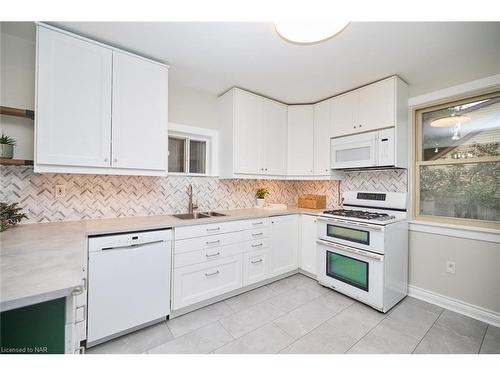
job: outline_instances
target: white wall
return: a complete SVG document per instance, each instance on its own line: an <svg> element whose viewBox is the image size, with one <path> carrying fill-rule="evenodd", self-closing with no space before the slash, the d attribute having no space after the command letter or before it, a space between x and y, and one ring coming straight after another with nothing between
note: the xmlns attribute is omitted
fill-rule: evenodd
<svg viewBox="0 0 500 375"><path fill-rule="evenodd" d="M35 84L35 40L21 38L1 31L1 53L0 57L1 73L0 77L1 83L0 101L1 105L34 110ZM217 129L217 96L205 92L175 84L175 79L169 81L169 121L187 125L213 129ZM17 139L17 145L14 150L14 158L33 160L33 120L1 115L1 131Z"/></svg>
<svg viewBox="0 0 500 375"><path fill-rule="evenodd" d="M500 273L498 269L500 262L500 234L483 235L485 240L468 239L468 230L460 229L459 237L445 235L445 229L439 227L440 234L410 230L409 251L409 279L410 285L473 305L483 309L492 310L500 315ZM500 74L493 76L447 88L409 99L410 111L410 121L412 120L411 111L413 107L424 106L428 103L478 91L488 89L500 88ZM446 272L446 264L448 260L456 262L456 274L450 274ZM475 232L475 238L482 237ZM496 238L497 242L490 242Z"/></svg>
<svg viewBox="0 0 500 375"><path fill-rule="evenodd" d="M0 51L0 79L1 83L0 100L0 105L32 110L34 106L35 64L35 41L24 39L1 32L0 40L1 46ZM34 124L32 120L23 118L1 115L0 120L1 131L13 137L17 140L17 145L14 149L14 158L21 159L33 159L33 128Z"/></svg>

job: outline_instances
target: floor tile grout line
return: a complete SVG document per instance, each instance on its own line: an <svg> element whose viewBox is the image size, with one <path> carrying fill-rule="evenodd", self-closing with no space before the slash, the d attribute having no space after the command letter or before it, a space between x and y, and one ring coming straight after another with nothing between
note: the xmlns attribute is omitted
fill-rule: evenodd
<svg viewBox="0 0 500 375"><path fill-rule="evenodd" d="M280 351L279 353L281 353L281 352L289 347L299 340L303 338L308 335L322 325L326 323L333 318L341 313L345 310L352 306L357 302L355 301L352 302L352 303L335 313L330 317L326 320L317 326L312 329L308 332L296 339L291 343Z"/></svg>
<svg viewBox="0 0 500 375"><path fill-rule="evenodd" d="M350 350L359 342L377 327L386 319L395 311L395 307L403 301L405 299L403 299L395 306L392 308L391 308L390 312L385 315L377 324L368 331L358 340L354 343L345 351L344 350L344 354L347 354L349 350Z"/></svg>
<svg viewBox="0 0 500 375"><path fill-rule="evenodd" d="M411 352L411 354L414 354L415 351L430 331L436 324L437 320L438 321L445 310L446 309L442 309L437 317L434 321L433 323L428 329L419 341Z"/></svg>
<svg viewBox="0 0 500 375"><path fill-rule="evenodd" d="M482 339L481 344L478 351L478 354L480 354L484 343L485 338L490 326L490 324L487 324L484 334Z"/></svg>
<svg viewBox="0 0 500 375"><path fill-rule="evenodd" d="M230 337L233 339L211 350L208 354L217 354L215 351L235 341L237 341L236 340L232 334L219 322L219 323L229 336Z"/></svg>

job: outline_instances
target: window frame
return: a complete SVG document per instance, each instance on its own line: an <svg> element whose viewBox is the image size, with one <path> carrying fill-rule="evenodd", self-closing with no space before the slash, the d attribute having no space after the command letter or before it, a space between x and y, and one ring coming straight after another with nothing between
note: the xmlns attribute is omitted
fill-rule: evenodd
<svg viewBox="0 0 500 375"><path fill-rule="evenodd" d="M442 216L420 214L420 166L436 166L440 165L489 163L494 162L500 162L500 156L496 156L475 158L448 160L450 159L423 161L423 150L422 113L428 112L450 107L468 103L472 101L487 99L493 97L500 96L500 91L498 87L493 90L490 90L479 93L459 96L461 97L449 98L433 103L424 104L413 109L413 121L414 125L413 134L414 139L412 164L413 172L413 220L425 222L433 222L443 224L448 224L487 228L500 229L500 222L488 220L458 218Z"/></svg>
<svg viewBox="0 0 500 375"><path fill-rule="evenodd" d="M168 175L173 176L185 176L202 177L217 176L218 171L217 164L217 155L218 135L217 131L174 123L169 123L168 138L173 138L183 140L185 149L184 156L184 168L185 172L173 172L167 171ZM196 141L205 142L205 173L189 173L190 155L190 145L188 144L191 140Z"/></svg>

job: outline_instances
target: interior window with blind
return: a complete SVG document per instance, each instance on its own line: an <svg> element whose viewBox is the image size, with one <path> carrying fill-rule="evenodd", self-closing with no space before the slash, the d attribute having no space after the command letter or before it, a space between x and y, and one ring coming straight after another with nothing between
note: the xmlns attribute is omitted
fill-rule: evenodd
<svg viewBox="0 0 500 375"><path fill-rule="evenodd" d="M417 142L416 163L416 218L453 222L457 224L467 224L498 227L500 218L500 92L489 95L458 101L416 111L416 138Z"/></svg>
<svg viewBox="0 0 500 375"><path fill-rule="evenodd" d="M187 138L182 138L173 136L169 136L169 143L168 172L173 173L200 174L202 175L207 173L207 140L198 140Z"/></svg>

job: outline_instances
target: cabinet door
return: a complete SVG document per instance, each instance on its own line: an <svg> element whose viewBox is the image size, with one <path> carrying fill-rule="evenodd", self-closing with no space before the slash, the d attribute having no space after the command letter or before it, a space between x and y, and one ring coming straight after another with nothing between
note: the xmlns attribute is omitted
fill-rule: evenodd
<svg viewBox="0 0 500 375"><path fill-rule="evenodd" d="M301 215L301 226L300 231L301 235L300 242L300 247L299 268L310 273L316 277L316 266L317 260L316 251L317 229L317 224L316 217L308 215Z"/></svg>
<svg viewBox="0 0 500 375"><path fill-rule="evenodd" d="M331 127L330 131L331 137L336 137L351 134L357 131L357 127L355 128L357 120L358 102L358 96L357 92L352 92L331 99L331 115L330 113L331 121Z"/></svg>
<svg viewBox="0 0 500 375"><path fill-rule="evenodd" d="M287 108L285 105L264 99L262 110L263 117L262 130L262 158L261 173L268 175L286 175L287 141Z"/></svg>
<svg viewBox="0 0 500 375"><path fill-rule="evenodd" d="M41 27L37 27L37 51L36 126L35 136L36 142L36 163L66 166L108 167L110 163L111 111L111 86L112 52L108 49L86 41Z"/></svg>
<svg viewBox="0 0 500 375"><path fill-rule="evenodd" d="M325 101L314 105L314 175L318 176L330 174L330 101Z"/></svg>
<svg viewBox="0 0 500 375"><path fill-rule="evenodd" d="M298 220L298 216L293 215L274 217L272 221L272 235L271 248L269 251L269 277L280 275L298 268L298 246L299 240L298 235L299 229Z"/></svg>
<svg viewBox="0 0 500 375"><path fill-rule="evenodd" d="M262 111L263 99L255 95L236 90L234 100L235 100L234 117L234 156L235 160L234 167L234 173L251 174L261 174L261 151L262 147L261 142L262 116Z"/></svg>
<svg viewBox="0 0 500 375"><path fill-rule="evenodd" d="M113 52L113 106L112 129L112 166L119 168L166 171L168 160L168 118L167 114L168 102L168 69L164 66L119 52Z"/></svg>
<svg viewBox="0 0 500 375"><path fill-rule="evenodd" d="M288 107L288 150L287 167L289 175L313 175L313 153L314 141L313 118L314 114L312 105L297 105Z"/></svg>
<svg viewBox="0 0 500 375"><path fill-rule="evenodd" d="M390 78L367 86L359 90L359 112L357 122L357 130L362 131L373 130L387 127L391 127L395 125L395 78Z"/></svg>
<svg viewBox="0 0 500 375"><path fill-rule="evenodd" d="M268 250L256 250L245 253L243 257L243 286L245 286L264 280L268 277Z"/></svg>

